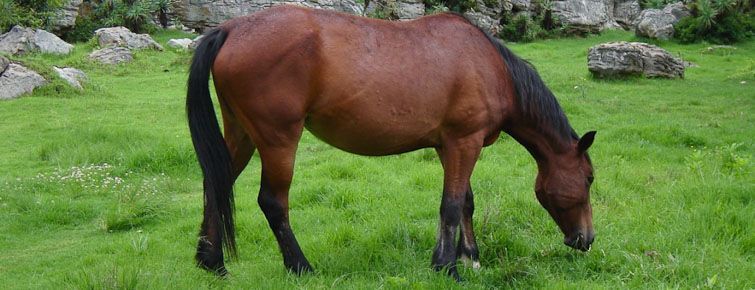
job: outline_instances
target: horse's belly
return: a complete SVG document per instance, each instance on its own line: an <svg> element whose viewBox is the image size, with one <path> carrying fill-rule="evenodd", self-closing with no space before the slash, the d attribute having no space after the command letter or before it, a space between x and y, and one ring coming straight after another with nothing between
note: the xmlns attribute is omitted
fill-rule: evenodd
<svg viewBox="0 0 755 290"><path fill-rule="evenodd" d="M333 146L342 150L360 155L377 156L403 153L426 147L435 147L439 145L439 138L434 130L438 126L433 122L422 118L414 119L409 116L381 116L344 113L326 116L311 115L306 118L305 127L316 137ZM396 111L392 114L402 114Z"/></svg>

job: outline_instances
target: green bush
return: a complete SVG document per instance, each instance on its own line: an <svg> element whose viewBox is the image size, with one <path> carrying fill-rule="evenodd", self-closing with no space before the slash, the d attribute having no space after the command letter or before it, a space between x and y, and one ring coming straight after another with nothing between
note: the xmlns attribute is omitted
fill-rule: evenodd
<svg viewBox="0 0 755 290"><path fill-rule="evenodd" d="M675 36L681 43L690 43L703 40L718 44L729 44L744 40L752 36L755 25L751 8L744 0L697 0L691 7L691 16L681 19L675 26Z"/></svg>
<svg viewBox="0 0 755 290"><path fill-rule="evenodd" d="M153 32L157 27L152 21L153 16L157 16L158 21L164 26L167 25L167 12L171 4L171 0L94 0L85 2L91 8L88 13L84 15L80 15L73 30L64 33L63 38L70 41L84 41L92 37L95 30L104 27L123 26L136 33Z"/></svg>
<svg viewBox="0 0 755 290"><path fill-rule="evenodd" d="M58 0L38 1L39 0L23 1L0 0L0 25L0 32L4 32L8 30L13 26L18 25L35 28L48 28L50 21L54 15L54 11L62 5L62 0Z"/></svg>
<svg viewBox="0 0 755 290"><path fill-rule="evenodd" d="M504 39L511 41L522 42L529 42L538 39L546 38L561 35L570 31L560 23L556 17L552 12L553 8L553 0L535 0L532 2L534 7L533 11L534 15L520 14L513 16L505 13L502 19L503 28L499 36Z"/></svg>
<svg viewBox="0 0 755 290"><path fill-rule="evenodd" d="M530 42L540 37L543 31L542 27L536 23L533 19L524 14L520 14L514 17L510 22L504 25L500 35L502 38L510 41L521 42Z"/></svg>

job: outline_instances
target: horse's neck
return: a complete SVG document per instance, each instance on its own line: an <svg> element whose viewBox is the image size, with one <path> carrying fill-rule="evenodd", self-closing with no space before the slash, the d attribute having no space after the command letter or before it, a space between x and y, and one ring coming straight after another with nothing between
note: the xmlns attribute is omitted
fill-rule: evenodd
<svg viewBox="0 0 755 290"><path fill-rule="evenodd" d="M540 130L531 122L522 121L505 127L504 131L511 136L528 150L541 168L546 165L557 155L568 151L570 146L560 139L555 133L550 130Z"/></svg>

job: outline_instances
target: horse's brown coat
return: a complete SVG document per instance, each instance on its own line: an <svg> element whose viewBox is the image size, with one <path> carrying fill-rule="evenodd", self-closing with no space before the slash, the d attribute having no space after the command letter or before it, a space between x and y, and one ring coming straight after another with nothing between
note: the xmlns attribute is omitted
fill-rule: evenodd
<svg viewBox="0 0 755 290"><path fill-rule="evenodd" d="M538 162L537 197L575 247L586 248L592 241L592 227L587 178L593 171L585 152L592 142L592 135L579 145L577 138L566 140L544 124L527 117L517 97L513 78L501 53L485 34L462 17L451 14L439 14L405 22L391 22L290 6L280 6L226 22L218 28L226 35L211 67L222 110L225 142L231 158L234 180L247 164L256 147L262 160L262 180L258 200L280 245L286 267L297 272L312 270L293 235L288 219L288 191L291 184L296 149L304 127L325 142L346 151L363 155L389 155L430 147L437 149L444 169L444 183L439 236L433 259L435 269L447 267L450 274L458 278L455 266L457 255L479 260L472 224L473 200L469 179L482 147L493 143L501 131L507 132L528 149ZM200 243L197 257L201 265L214 270L223 270L220 230L216 228L219 219L213 211L212 197L207 197L202 233L208 235ZM462 234L455 247L456 231L460 226ZM191 81L187 107L192 108ZM202 58L198 51L194 63Z"/></svg>

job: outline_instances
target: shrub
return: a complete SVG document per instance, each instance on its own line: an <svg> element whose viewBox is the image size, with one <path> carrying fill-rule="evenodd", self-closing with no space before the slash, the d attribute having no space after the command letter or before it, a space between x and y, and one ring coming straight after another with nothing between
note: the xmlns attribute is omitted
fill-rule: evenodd
<svg viewBox="0 0 755 290"><path fill-rule="evenodd" d="M51 0L47 1L31 0L22 0L18 1L6 0L0 0L0 25L0 32L4 32L8 30L13 26L18 25L35 28L48 28L50 21L54 15L54 11L62 6L62 0Z"/></svg>
<svg viewBox="0 0 755 290"><path fill-rule="evenodd" d="M123 26L136 33L141 33L154 31L157 27L152 20L156 16L161 25L166 26L168 21L167 17L168 11L171 5L172 0L94 0L90 1L85 1L90 8L88 13L79 16L75 28L72 30L64 33L64 39L71 41L84 41L92 37L95 30L104 27L119 26Z"/></svg>
<svg viewBox="0 0 755 290"><path fill-rule="evenodd" d="M503 26L501 33L501 37L507 40L519 42L529 42L538 38L542 32L542 28L526 14L519 14L512 19L509 23Z"/></svg>
<svg viewBox="0 0 755 290"><path fill-rule="evenodd" d="M681 43L690 43L705 40L713 43L722 44L729 44L744 40L752 36L755 24L750 6L743 0L697 0L691 7L691 16L681 19L675 26L675 36Z"/></svg>
<svg viewBox="0 0 755 290"><path fill-rule="evenodd" d="M505 14L501 21L504 23L503 28L500 34L501 38L512 41L528 42L537 39L552 37L563 34L570 31L563 26L552 12L553 8L553 0L533 0L534 7L532 16L525 13L521 13L512 17L510 14Z"/></svg>

